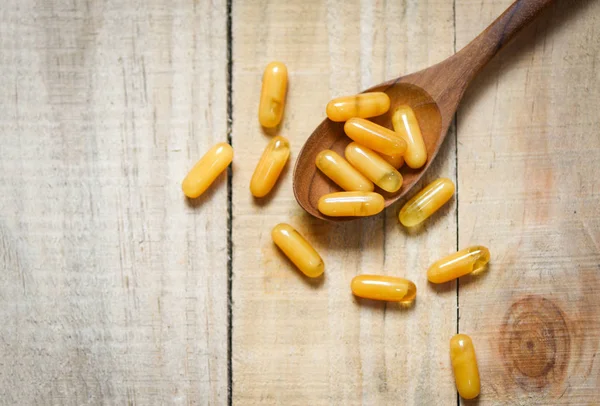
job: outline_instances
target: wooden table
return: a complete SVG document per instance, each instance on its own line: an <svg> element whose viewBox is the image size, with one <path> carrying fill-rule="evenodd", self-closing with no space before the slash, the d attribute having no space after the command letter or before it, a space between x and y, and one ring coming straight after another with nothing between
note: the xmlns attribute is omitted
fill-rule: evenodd
<svg viewBox="0 0 600 406"><path fill-rule="evenodd" d="M262 70L270 60L283 60L291 71L286 114L278 133L292 140L292 165L307 135L324 118L324 106L331 97L353 93L385 79L424 68L456 52L500 14L511 1L434 0L342 1L209 0L2 0L0 12L0 403L10 405L152 404L321 405L455 405L457 400L448 353L449 338L458 331L473 336L482 378L481 405L556 404L591 405L600 402L600 256L600 1L558 2L493 61L468 91L450 134L424 182L443 175L456 180L457 197L416 232L407 232L397 221L398 204L375 218L343 224L322 223L311 218L298 207L291 192L291 164L271 197L257 203L247 189L257 158L272 134L261 131L256 115ZM300 276L273 246L269 231L278 221L293 224L314 243L326 261L326 277L315 284ZM186 172L213 143L230 140L236 152L230 178L225 173L197 202L186 202L179 187ZM489 246L493 257L487 273L438 287L427 284L425 270L435 259L474 243ZM405 276L418 284L418 299L412 308L357 300L350 294L349 281L360 272Z"/></svg>

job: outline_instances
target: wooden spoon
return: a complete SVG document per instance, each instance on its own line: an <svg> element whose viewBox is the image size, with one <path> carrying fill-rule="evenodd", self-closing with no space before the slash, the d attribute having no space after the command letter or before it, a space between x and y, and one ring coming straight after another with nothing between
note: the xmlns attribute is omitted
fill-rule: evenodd
<svg viewBox="0 0 600 406"><path fill-rule="evenodd" d="M383 91L389 95L391 102L390 111L371 120L391 129L391 117L398 105L409 104L415 113L422 131L428 155L427 163L421 168L416 170L404 166L401 170L404 180L403 185L399 191L392 194L383 192L386 208L407 194L428 168L437 154L444 139L459 103L468 85L474 77L490 60L505 45L541 11L553 0L517 0L483 32L459 52L438 64L428 68L372 87L364 92ZM322 195L341 190L315 167L315 158L319 152L326 149L331 149L342 155L347 144L351 141L342 130L344 124L325 119L308 138L297 159L293 176L293 189L297 201L307 212L318 218L333 221L351 220L356 218L340 217L335 218L322 215L317 208L317 201Z"/></svg>

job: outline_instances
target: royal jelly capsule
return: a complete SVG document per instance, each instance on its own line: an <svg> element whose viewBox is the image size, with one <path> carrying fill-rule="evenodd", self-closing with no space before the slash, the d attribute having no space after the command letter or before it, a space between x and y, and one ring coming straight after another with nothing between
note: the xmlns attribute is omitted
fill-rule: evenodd
<svg viewBox="0 0 600 406"><path fill-rule="evenodd" d="M476 357L474 347L471 339L468 335L462 334L457 334L450 340L450 354L455 380L457 390L461 397L465 399L472 399L478 396L480 392L480 380Z"/></svg>
<svg viewBox="0 0 600 406"><path fill-rule="evenodd" d="M377 116L383 114L389 110L390 102L388 95L382 92L370 92L356 95L337 98L328 103L326 109L326 113L329 119L336 122L341 122L346 121L353 117L366 118Z"/></svg>
<svg viewBox="0 0 600 406"><path fill-rule="evenodd" d="M455 187L452 181L446 178L439 178L428 185L404 205L399 214L399 219L402 224L407 227L412 227L419 224L429 217L449 200L454 193Z"/></svg>
<svg viewBox="0 0 600 406"><path fill-rule="evenodd" d="M318 202L318 209L322 214L335 217L350 216L371 216L379 213L384 209L385 205L384 199L380 194L372 192L339 192L323 195Z"/></svg>
<svg viewBox="0 0 600 406"><path fill-rule="evenodd" d="M387 301L409 303L415 299L416 295L416 287L414 283L408 280L402 278L382 275L360 275L353 278L351 285L351 289L354 295L367 299Z"/></svg>
<svg viewBox="0 0 600 406"><path fill-rule="evenodd" d="M185 195L190 198L197 198L211 185L218 176L231 162L233 158L233 149L228 143L218 143L209 150L196 164L190 171L182 182L182 189Z"/></svg>
<svg viewBox="0 0 600 406"><path fill-rule="evenodd" d="M383 159L395 168L397 169L401 168L404 163L404 158L401 154L387 155L380 153L378 153Z"/></svg>
<svg viewBox="0 0 600 406"><path fill-rule="evenodd" d="M280 136L276 136L267 145L256 167L250 182L250 190L253 196L258 197L263 197L269 193L277 181L287 161L290 154L290 148L288 140L284 137Z"/></svg>
<svg viewBox="0 0 600 406"><path fill-rule="evenodd" d="M273 228L271 233L273 241L294 264L307 276L313 278L320 276L324 271L324 264L322 259L312 246L291 226L284 223L280 223Z"/></svg>
<svg viewBox="0 0 600 406"><path fill-rule="evenodd" d="M345 149L345 156L348 161L365 176L382 189L388 192L394 192L400 189L402 185L403 179L400 173L380 156L370 149L352 141Z"/></svg>
<svg viewBox="0 0 600 406"><path fill-rule="evenodd" d="M367 120L360 118L352 118L345 123L344 128L346 135L353 140L373 150L387 155L402 154L405 152L407 146L405 141L397 134L393 131Z"/></svg>
<svg viewBox="0 0 600 406"><path fill-rule="evenodd" d="M477 273L484 269L490 259L490 254L488 248L481 246L473 246L459 251L435 262L429 269L427 273L428 280L433 283L444 283L471 273Z"/></svg>
<svg viewBox="0 0 600 406"><path fill-rule="evenodd" d="M315 161L316 165L323 173L344 190L349 191L359 191L370 192L374 190L374 186L372 182L354 168L341 156L331 150L324 150L318 154Z"/></svg>
<svg viewBox="0 0 600 406"><path fill-rule="evenodd" d="M258 116L260 124L264 127L270 128L275 127L280 123L284 110L288 79L288 75L286 65L280 62L272 62L267 65L263 75L262 84Z"/></svg>
<svg viewBox="0 0 600 406"><path fill-rule="evenodd" d="M404 159L407 165L412 168L420 168L427 162L427 152L419 125L416 117L412 109L407 105L401 105L394 113L392 117L392 122L395 132L399 134L407 143L407 147L404 155Z"/></svg>

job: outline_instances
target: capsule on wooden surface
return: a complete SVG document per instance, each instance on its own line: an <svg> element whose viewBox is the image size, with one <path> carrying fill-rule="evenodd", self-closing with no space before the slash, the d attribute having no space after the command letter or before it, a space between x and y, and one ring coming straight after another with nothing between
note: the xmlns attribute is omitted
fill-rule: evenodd
<svg viewBox="0 0 600 406"><path fill-rule="evenodd" d="M385 205L384 199L380 194L372 192L339 192L323 195L318 202L318 210L324 215L337 217L352 216L358 217L363 216L371 216L379 213L384 209Z"/></svg>
<svg viewBox="0 0 600 406"><path fill-rule="evenodd" d="M412 168L420 168L427 162L427 152L419 124L413 110L407 105L401 105L394 113L392 117L392 122L395 132L401 136L407 143L407 147L404 153L404 159L407 165Z"/></svg>
<svg viewBox="0 0 600 406"><path fill-rule="evenodd" d="M454 193L455 187L452 181L446 178L439 178L428 185L406 203L401 210L399 214L399 219L402 224L407 227L412 227L419 224L429 217L447 202L448 202Z"/></svg>
<svg viewBox="0 0 600 406"><path fill-rule="evenodd" d="M211 148L195 165L186 176L182 183L182 189L185 195L190 198L198 198L210 186L219 175L231 162L233 158L233 149L228 143L218 143Z"/></svg>
<svg viewBox="0 0 600 406"><path fill-rule="evenodd" d="M460 250L455 253L441 259L436 262L428 269L427 274L428 280L433 283L444 283L471 273L477 273L484 269L490 259L490 254L488 249L483 246L474 246Z"/></svg>
<svg viewBox="0 0 600 406"><path fill-rule="evenodd" d="M472 399L478 396L480 392L480 379L476 357L474 347L471 339L468 335L462 334L457 334L450 340L450 354L455 380L457 390L461 397L465 399Z"/></svg>
<svg viewBox="0 0 600 406"><path fill-rule="evenodd" d="M354 277L351 283L351 289L354 295L367 299L407 303L412 302L416 296L416 287L414 283L406 279L383 275L369 275L365 274Z"/></svg>
<svg viewBox="0 0 600 406"><path fill-rule="evenodd" d="M313 278L320 276L324 271L324 263L321 257L305 238L300 235L293 227L285 223L281 223L272 228L272 240L295 265L301 271L307 276Z"/></svg>
<svg viewBox="0 0 600 406"><path fill-rule="evenodd" d="M405 152L407 146L405 141L395 132L370 121L360 118L352 118L345 123L344 128L346 135L353 140L373 150L387 155L402 154Z"/></svg>
<svg viewBox="0 0 600 406"><path fill-rule="evenodd" d="M276 183L290 155L290 146L288 140L284 137L280 136L276 136L267 145L256 167L250 182L250 190L253 196L258 197L263 197L269 193Z"/></svg>
<svg viewBox="0 0 600 406"><path fill-rule="evenodd" d="M264 127L270 128L275 127L280 123L284 111L286 94L287 90L288 74L285 64L278 62L270 62L265 69L262 80L262 87L258 114L260 124Z"/></svg>
<svg viewBox="0 0 600 406"><path fill-rule="evenodd" d="M332 100L327 104L326 113L329 119L336 122L341 122L346 121L353 117L366 118L377 116L383 114L389 110L390 102L388 95L382 92L370 92L352 96L340 97Z"/></svg>
<svg viewBox="0 0 600 406"><path fill-rule="evenodd" d="M370 192L374 190L374 186L372 182L353 167L342 157L332 150L324 150L317 155L316 160L316 166L328 177L344 190L349 191L361 191Z"/></svg>
<svg viewBox="0 0 600 406"><path fill-rule="evenodd" d="M400 189L402 185L403 179L400 173L379 155L370 149L352 141L345 149L345 158L360 172L379 187L388 192L394 192Z"/></svg>
<svg viewBox="0 0 600 406"><path fill-rule="evenodd" d="M403 166L404 162L404 157L400 154L388 155L380 153L378 153L382 158L392 166L397 169L399 169Z"/></svg>

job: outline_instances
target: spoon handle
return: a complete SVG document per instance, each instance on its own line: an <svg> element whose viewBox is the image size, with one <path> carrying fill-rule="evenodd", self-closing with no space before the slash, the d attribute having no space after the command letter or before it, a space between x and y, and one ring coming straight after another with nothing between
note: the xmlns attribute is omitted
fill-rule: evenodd
<svg viewBox="0 0 600 406"><path fill-rule="evenodd" d="M403 78L404 80L415 84L425 89L436 102L444 114L442 118L442 128L447 129L465 90L474 77L492 58L501 49L523 28L529 24L540 12L550 4L553 0L516 0L511 6L478 36L456 54L436 65L417 73Z"/></svg>
<svg viewBox="0 0 600 406"><path fill-rule="evenodd" d="M522 29L532 22L539 13L552 3L552 0L516 0L512 5L478 36L462 49L455 56L456 60L461 60L463 67L463 76L467 84L495 55L501 49Z"/></svg>

